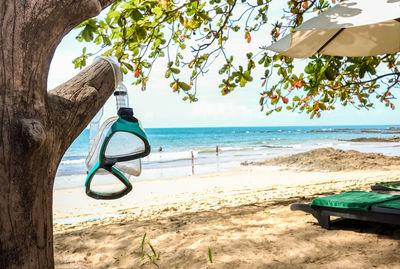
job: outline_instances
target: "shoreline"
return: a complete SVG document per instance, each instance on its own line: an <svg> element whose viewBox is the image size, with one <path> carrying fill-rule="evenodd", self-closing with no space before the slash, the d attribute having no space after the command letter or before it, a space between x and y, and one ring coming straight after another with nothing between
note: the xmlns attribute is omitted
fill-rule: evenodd
<svg viewBox="0 0 400 269"><path fill-rule="evenodd" d="M148 168L142 169L142 174L138 177L131 177L131 182L135 182L153 180L159 180L172 178L177 177L182 177L215 173L225 172L230 170L235 169L241 166L239 162L221 162L217 163L195 164L194 167L196 173L192 174L192 169L191 165L156 168ZM62 190L80 188L84 188L87 174L85 173L77 173L79 174L61 175L57 175L55 181L54 190ZM69 181L73 183L64 183L61 181Z"/></svg>
<svg viewBox="0 0 400 269"><path fill-rule="evenodd" d="M213 153L206 155L209 157L195 157L194 162L194 166L195 174L204 174L227 171L239 167L244 163L248 163L261 162L290 154L300 154L309 151L332 147L341 150L355 150L361 153L369 153L373 154L377 153L381 153L387 156L400 156L400 146L398 142L349 142L349 144L341 144L342 141L337 140L335 143L323 143L305 144L301 147L294 146L290 148L272 148L264 147L260 151L259 147L242 151L230 151L220 152L218 156ZM138 180L140 181L145 180L161 178L179 177L192 175L192 171L191 160L174 160L162 162L159 167L154 167L154 163L150 168L147 163L142 163L142 174L138 177L134 177L133 181ZM73 187L80 187L84 186L86 176L84 172L66 175L56 175L54 189L67 189Z"/></svg>
<svg viewBox="0 0 400 269"><path fill-rule="evenodd" d="M245 166L235 168L229 171L181 177L177 177L132 181L133 189L128 195L116 200L96 200L86 196L83 187L54 190L53 217L55 223L68 219L98 217L105 214L112 215L127 211L133 211L137 214L145 216L144 208L164 207L170 203L179 207L183 207L180 203L194 202L193 198L218 201L226 196L230 197L247 193L257 193L281 189L282 193L287 189L292 190L297 186L303 191L310 187L310 194L317 185L326 184L338 187L338 191L347 190L346 186L366 188L368 184L372 185L379 181L400 181L400 169L326 172L314 171L300 171L278 166ZM71 228L73 229L82 224L89 225L97 221L84 221L62 226L60 231ZM158 214L164 210L155 210ZM66 199L70 202L65 203ZM100 222L104 222L103 218Z"/></svg>

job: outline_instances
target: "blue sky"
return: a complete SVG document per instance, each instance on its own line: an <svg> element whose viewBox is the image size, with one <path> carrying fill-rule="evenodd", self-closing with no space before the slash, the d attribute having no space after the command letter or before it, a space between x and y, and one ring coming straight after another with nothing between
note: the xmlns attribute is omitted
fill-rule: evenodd
<svg viewBox="0 0 400 269"><path fill-rule="evenodd" d="M153 70L145 92L140 91L140 86L131 86L133 74L125 75L124 82L129 91L130 99L130 104L134 109L135 114L142 122L145 127L202 127L243 126L288 126L293 125L297 126L308 125L357 125L380 124L395 125L400 124L398 108L393 111L377 103L376 108L369 111L356 109L352 107L338 107L333 111L326 112L318 119L309 119L309 114L284 111L265 116L265 112L260 112L259 99L261 90L261 83L260 78L264 70L255 70L254 80L243 88L239 88L226 96L222 96L218 87L222 79L217 75L218 63L203 77L198 80L198 95L199 101L195 103L182 102L182 96L172 92L168 80L164 78L164 73L166 64L161 60ZM85 44L75 40L77 31L73 31L65 37L59 46L52 61L48 82L48 88L51 89L74 76L79 70L74 69L72 61L75 57L79 56ZM227 49L239 59L243 58L246 51L258 51L258 47L269 44L270 23L275 21L271 19L265 30L253 35L251 44L247 44L242 32L231 37ZM103 119L116 114L114 97L111 97L105 106L105 113ZM272 7L272 17L281 16L280 7ZM304 64L304 60L295 60L300 69ZM92 52L97 50L92 47ZM394 103L399 106L398 102Z"/></svg>

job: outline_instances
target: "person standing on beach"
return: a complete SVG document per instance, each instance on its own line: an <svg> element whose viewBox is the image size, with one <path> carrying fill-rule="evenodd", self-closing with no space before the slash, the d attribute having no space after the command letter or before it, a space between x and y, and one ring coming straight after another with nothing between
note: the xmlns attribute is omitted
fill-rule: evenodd
<svg viewBox="0 0 400 269"><path fill-rule="evenodd" d="M191 158L192 170L192 174L194 174L194 154L192 150L191 153Z"/></svg>
<svg viewBox="0 0 400 269"><path fill-rule="evenodd" d="M159 153L159 158L160 162L162 158L162 154L161 153L163 149L162 150L162 146L159 146L158 151L160 154ZM163 170L161 167L159 171L160 171L160 177L164 176L163 175Z"/></svg>
<svg viewBox="0 0 400 269"><path fill-rule="evenodd" d="M219 148L217 144L216 149L216 154L218 157L219 152Z"/></svg>

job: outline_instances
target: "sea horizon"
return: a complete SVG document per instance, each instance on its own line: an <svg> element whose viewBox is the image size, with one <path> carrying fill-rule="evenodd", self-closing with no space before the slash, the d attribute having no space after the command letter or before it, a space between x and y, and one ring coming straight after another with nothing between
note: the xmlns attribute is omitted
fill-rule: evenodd
<svg viewBox="0 0 400 269"><path fill-rule="evenodd" d="M249 128L258 127L262 128L277 127L330 127L334 127L338 126L347 127L345 126L352 127L357 127L361 126L366 127L370 126L369 127L373 126L378 127L385 127L385 126L389 127L393 126L394 127L400 127L400 123L398 124L366 124L368 125L362 124L349 124L337 125L333 124L333 125L328 124L304 125L269 125L271 126L263 125L252 125L230 126L182 126L160 127L147 127L144 125L144 130L151 129L177 129L198 128L240 128L251 127ZM83 130L89 130L89 128L88 127Z"/></svg>

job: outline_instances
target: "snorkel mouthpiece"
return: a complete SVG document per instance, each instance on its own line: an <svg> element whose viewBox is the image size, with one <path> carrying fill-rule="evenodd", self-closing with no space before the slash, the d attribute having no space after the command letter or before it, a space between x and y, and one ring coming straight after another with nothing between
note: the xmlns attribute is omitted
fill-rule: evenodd
<svg viewBox="0 0 400 269"><path fill-rule="evenodd" d="M134 109L130 108L121 107L118 111L118 113L117 113L120 118L121 119L122 119L129 122L137 123L139 122L138 119L133 116L133 110ZM142 128L140 125L139 127L142 129Z"/></svg>
<svg viewBox="0 0 400 269"><path fill-rule="evenodd" d="M132 116L134 115L133 110L132 108L125 107L121 107L118 111L118 113L117 111L118 116L122 117L123 116Z"/></svg>

